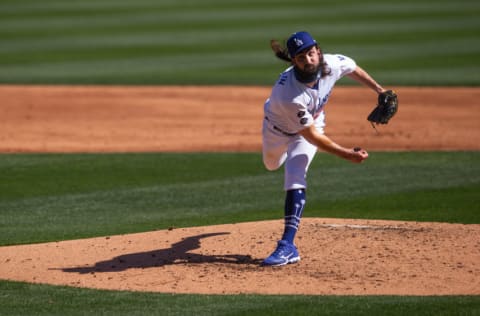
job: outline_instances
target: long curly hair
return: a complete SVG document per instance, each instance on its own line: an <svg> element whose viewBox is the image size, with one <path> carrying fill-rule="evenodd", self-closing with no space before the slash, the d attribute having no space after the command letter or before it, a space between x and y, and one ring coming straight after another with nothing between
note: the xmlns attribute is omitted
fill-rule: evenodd
<svg viewBox="0 0 480 316"><path fill-rule="evenodd" d="M323 52L321 48L317 45L316 45L320 52L321 56L320 64L319 64L321 72L321 78L323 78L329 75L331 75L331 69L325 61L323 57Z"/></svg>
<svg viewBox="0 0 480 316"><path fill-rule="evenodd" d="M292 63L292 59L289 55L287 48L286 48L280 44L277 40L273 39L270 42L271 47L277 58L287 62ZM322 49L317 44L314 45L319 49L321 56L320 65L321 74L321 78L323 78L331 74L331 69L328 65L324 60L323 57L323 53Z"/></svg>

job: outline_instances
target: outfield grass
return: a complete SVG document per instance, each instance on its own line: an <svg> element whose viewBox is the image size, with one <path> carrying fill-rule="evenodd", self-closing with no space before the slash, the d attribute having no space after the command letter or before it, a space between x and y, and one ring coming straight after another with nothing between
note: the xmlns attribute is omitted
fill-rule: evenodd
<svg viewBox="0 0 480 316"><path fill-rule="evenodd" d="M47 0L40 2L33 0L2 0L0 4L0 83L173 84L236 84L257 85L272 84L285 65L274 58L268 45L271 38L284 39L296 30L308 30L316 37L325 52L342 53L352 57L384 85L480 85L480 40L477 33L480 28L480 2L473 0L446 1L414 0L390 1L372 0L366 1L344 0L340 1L240 0L177 1L173 0L103 0L69 1ZM354 81L346 80L341 83L350 84Z"/></svg>

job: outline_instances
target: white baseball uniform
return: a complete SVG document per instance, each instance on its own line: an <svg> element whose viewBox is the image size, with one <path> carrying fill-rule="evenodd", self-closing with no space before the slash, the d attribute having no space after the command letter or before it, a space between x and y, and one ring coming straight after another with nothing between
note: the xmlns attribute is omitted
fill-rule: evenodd
<svg viewBox="0 0 480 316"><path fill-rule="evenodd" d="M294 75L293 66L286 69L281 75L273 87L270 97L266 101L264 107L264 119L262 132L263 144L263 161L267 170L275 170L285 163L285 172L284 189L289 190L306 188L306 176L308 168L318 148L297 133L313 124L321 134L325 125L325 118L324 107L328 100L335 83L344 76L354 71L356 67L355 61L348 57L336 54L324 54L323 58L331 70L330 74L321 78L315 86L311 88L297 80Z"/></svg>

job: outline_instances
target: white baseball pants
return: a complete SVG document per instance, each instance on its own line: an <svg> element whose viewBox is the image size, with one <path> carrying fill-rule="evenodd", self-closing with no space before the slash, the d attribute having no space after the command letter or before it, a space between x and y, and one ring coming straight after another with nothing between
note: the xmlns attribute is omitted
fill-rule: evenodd
<svg viewBox="0 0 480 316"><path fill-rule="evenodd" d="M284 181L284 190L305 189L307 186L306 178L308 169L317 151L317 147L309 142L300 135L291 136L287 136L276 130L274 130L272 124L264 119L262 131L263 157L263 162L266 168L271 171L276 170L285 164ZM323 119L315 125L323 134Z"/></svg>

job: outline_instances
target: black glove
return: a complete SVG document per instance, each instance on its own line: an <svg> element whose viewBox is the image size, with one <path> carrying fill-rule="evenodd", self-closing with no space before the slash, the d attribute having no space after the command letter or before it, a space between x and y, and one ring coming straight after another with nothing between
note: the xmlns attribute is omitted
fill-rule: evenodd
<svg viewBox="0 0 480 316"><path fill-rule="evenodd" d="M391 118L395 115L398 109L398 98L396 94L393 90L388 90L383 92L378 95L378 104L374 109L369 115L367 119L369 121L373 124L373 123L378 124L387 124Z"/></svg>

